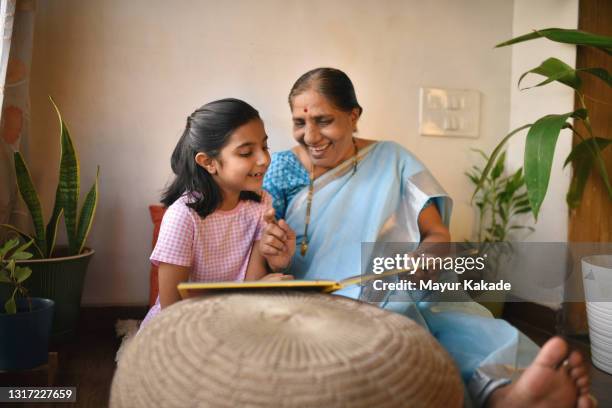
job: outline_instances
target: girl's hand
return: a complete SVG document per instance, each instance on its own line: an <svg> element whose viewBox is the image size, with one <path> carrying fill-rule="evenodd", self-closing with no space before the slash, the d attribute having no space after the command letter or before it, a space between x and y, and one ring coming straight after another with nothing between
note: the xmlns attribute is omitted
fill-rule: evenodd
<svg viewBox="0 0 612 408"><path fill-rule="evenodd" d="M295 252L296 244L296 237L295 233L283 219L276 222L274 210L270 209L265 213L264 218L267 224L264 229L262 237L259 242L261 254L264 256L270 268L274 271L278 271L288 267Z"/></svg>
<svg viewBox="0 0 612 408"><path fill-rule="evenodd" d="M295 278L291 275L288 275L280 273L269 273L258 280L263 281L279 281L288 280L292 280Z"/></svg>

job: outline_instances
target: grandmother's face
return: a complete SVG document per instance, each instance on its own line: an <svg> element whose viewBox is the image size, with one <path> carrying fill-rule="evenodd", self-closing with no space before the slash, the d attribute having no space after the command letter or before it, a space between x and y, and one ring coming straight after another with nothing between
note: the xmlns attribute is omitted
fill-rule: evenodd
<svg viewBox="0 0 612 408"><path fill-rule="evenodd" d="M316 90L308 90L292 98L293 135L297 142L305 147L313 164L318 167L330 169L335 167L343 161L351 157L355 153L352 139L359 115L357 109L347 112L340 110Z"/></svg>

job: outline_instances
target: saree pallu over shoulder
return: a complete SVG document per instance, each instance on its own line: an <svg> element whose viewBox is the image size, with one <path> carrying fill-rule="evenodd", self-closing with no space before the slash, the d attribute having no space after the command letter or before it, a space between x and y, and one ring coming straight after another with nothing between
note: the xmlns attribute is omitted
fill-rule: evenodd
<svg viewBox="0 0 612 408"><path fill-rule="evenodd" d="M448 226L453 202L436 180L420 161L404 148L394 142L377 142L358 151L357 171L353 173L353 158L348 160L315 180L308 231L308 250L304 257L297 250L290 271L298 279L319 279L340 280L362 273L371 260L374 250L378 255L385 244L396 242L406 244L406 251L415 250L421 240L418 224L419 214L428 203L435 203L444 223ZM493 319L485 308L472 301L451 304L429 299L425 301L394 301L395 293L388 293L379 306L406 316L424 325L453 357L459 368L469 393L466 406L482 406L494 390L510 381L509 376L496 374L490 368L505 367L511 369L528 364L538 351L536 345L503 320ZM308 185L304 184L302 188L287 195L285 219L297 235L297 244L302 243L306 217ZM364 298L361 286L352 285L334 293L356 299ZM454 272L450 271L449 278L456 279ZM361 245L368 242L375 245Z"/></svg>
<svg viewBox="0 0 612 408"><path fill-rule="evenodd" d="M353 158L349 159L315 180L308 234L308 250L304 258L297 252L292 267L292 272L298 279L331 279L340 280L361 273L362 243L372 243L397 242L416 243L420 241L418 216L428 201L433 200L445 223L449 222L452 202L440 185L419 160L398 144L391 142L377 142L358 151L357 170L353 173ZM308 187L305 187L288 202L286 213L286 221L296 231L298 244L302 242L306 216Z"/></svg>

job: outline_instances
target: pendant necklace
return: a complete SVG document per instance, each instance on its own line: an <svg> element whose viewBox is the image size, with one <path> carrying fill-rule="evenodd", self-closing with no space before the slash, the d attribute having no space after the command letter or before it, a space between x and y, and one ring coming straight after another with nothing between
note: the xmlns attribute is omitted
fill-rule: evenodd
<svg viewBox="0 0 612 408"><path fill-rule="evenodd" d="M307 202L305 224L304 232L301 244L300 251L302 257L305 256L308 249L308 227L310 222L311 212L312 200L314 193L315 166L311 163L311 170L309 176L309 186L307 198ZM352 174L355 175L357 168L358 154L358 150L356 144L355 138L353 136L352 140L354 151L352 163Z"/></svg>

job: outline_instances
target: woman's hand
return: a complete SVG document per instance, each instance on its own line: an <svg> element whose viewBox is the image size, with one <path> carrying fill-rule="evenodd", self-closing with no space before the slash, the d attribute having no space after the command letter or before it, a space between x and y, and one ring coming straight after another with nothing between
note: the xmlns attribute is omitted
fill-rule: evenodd
<svg viewBox="0 0 612 408"><path fill-rule="evenodd" d="M292 280L295 278L291 275L288 275L280 273L270 273L263 276L263 277L258 280L263 281L279 281L288 280Z"/></svg>
<svg viewBox="0 0 612 408"><path fill-rule="evenodd" d="M284 220L276 221L274 210L270 209L264 215L264 219L266 223L261 240L259 242L260 248L260 252L265 258L270 268L275 272L284 269L288 267L295 252L296 241L296 237L295 233Z"/></svg>

